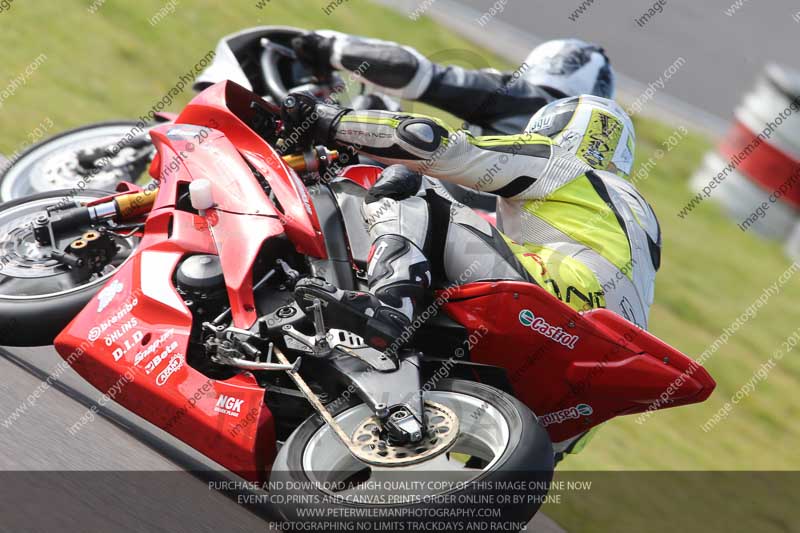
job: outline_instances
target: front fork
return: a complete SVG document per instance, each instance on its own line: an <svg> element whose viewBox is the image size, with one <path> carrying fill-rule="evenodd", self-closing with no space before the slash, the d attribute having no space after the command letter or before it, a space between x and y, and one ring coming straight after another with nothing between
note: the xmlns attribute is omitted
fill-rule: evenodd
<svg viewBox="0 0 800 533"><path fill-rule="evenodd" d="M39 245L52 247L51 257L72 268L94 272L98 271L111 261L117 252L116 245L113 239L101 229L95 231L91 229L104 221L111 220L120 224L139 218L151 210L158 191L150 189L116 196L105 202L89 206L72 204L58 205L50 207L33 221L32 226L34 237ZM72 235L83 232L81 236L73 240L63 251L58 247L59 237L65 235Z"/></svg>
<svg viewBox="0 0 800 533"><path fill-rule="evenodd" d="M74 240L65 250L58 249L58 236L65 234L73 234L96 225L101 222L111 220L119 224L132 221L148 214L154 205L158 190L149 188L139 191L118 195L107 201L89 206L70 204L60 204L47 209L47 213L39 216L33 223L34 238L41 246L50 246L53 250L52 257L62 263L74 268L97 267L102 259L112 259L114 250L110 247L113 242L101 233L86 232L81 238ZM318 146L303 154L289 155L282 157L285 163L298 172L323 171L338 158L338 152L328 150L322 146ZM96 265L86 265L89 259L93 260Z"/></svg>

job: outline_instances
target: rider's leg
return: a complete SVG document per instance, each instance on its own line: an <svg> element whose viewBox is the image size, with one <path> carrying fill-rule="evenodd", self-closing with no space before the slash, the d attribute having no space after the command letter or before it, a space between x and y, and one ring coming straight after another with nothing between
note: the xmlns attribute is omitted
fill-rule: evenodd
<svg viewBox="0 0 800 533"><path fill-rule="evenodd" d="M317 278L304 278L297 283L294 290L295 297L300 305L307 308L317 299L321 302L326 322L331 327L347 330L362 336L367 344L381 350L387 348L395 339L399 338L410 324L409 317L400 310L385 304L374 295L368 292L342 290L324 280Z"/></svg>
<svg viewBox="0 0 800 533"><path fill-rule="evenodd" d="M434 277L444 283L461 284L483 280L511 280L532 281L497 230L472 210L438 193L435 184L418 196L407 196L420 187L403 184L420 177L404 167L394 166L386 169L365 200L362 211L373 242L368 264L369 293L340 290L320 280L310 280L299 282L294 293L305 303L318 299L325 304L329 323L362 335L369 344L377 348L383 348L392 343L415 318L415 313Z"/></svg>
<svg viewBox="0 0 800 533"><path fill-rule="evenodd" d="M370 291L384 303L400 311L411 320L415 318L418 305L424 298L434 278L442 284L459 284L488 279L502 279L529 280L525 271L496 229L471 209L453 201L437 182L426 180L418 196L405 196L409 191L418 190L419 186L405 187L406 193L398 192L398 186L388 187L387 182L397 181L397 174L413 173L404 167L397 165L386 169L383 176L367 196L361 210L373 242L367 269Z"/></svg>
<svg viewBox="0 0 800 533"><path fill-rule="evenodd" d="M389 167L382 172L381 177L365 198L362 213L369 229L372 245L367 264L369 292L344 291L320 280L302 280L295 288L296 297L305 304L318 298L326 307L326 317L331 325L352 331L363 336L368 344L379 349L389 346L411 323L417 305L431 284L431 268L424 251L431 238L429 206L423 197L413 196L419 189L421 176L400 165Z"/></svg>
<svg viewBox="0 0 800 533"><path fill-rule="evenodd" d="M442 270L439 277L449 284L457 285L486 280L509 280L534 282L497 229L472 209L454 201L433 189L428 189L425 194L430 210L439 219L434 219L433 224L443 230L433 234L441 240L431 245L431 250L440 252L440 257L432 256L434 265L441 265Z"/></svg>

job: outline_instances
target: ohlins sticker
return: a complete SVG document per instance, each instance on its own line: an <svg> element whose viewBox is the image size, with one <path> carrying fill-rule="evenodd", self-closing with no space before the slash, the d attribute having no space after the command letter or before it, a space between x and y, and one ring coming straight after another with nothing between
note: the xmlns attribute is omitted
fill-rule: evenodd
<svg viewBox="0 0 800 533"><path fill-rule="evenodd" d="M130 331L134 328L138 326L138 322L136 318L132 316L129 320L122 324L116 329L112 331L104 337L104 341L105 345L109 347L122 338L124 334Z"/></svg>
<svg viewBox="0 0 800 533"><path fill-rule="evenodd" d="M129 314L138 303L138 298L135 296L123 304L114 314L99 324L91 328L88 334L88 338L90 342L94 342L106 331ZM110 342L106 344L110 347Z"/></svg>
<svg viewBox="0 0 800 533"><path fill-rule="evenodd" d="M551 325L542 318L535 316L533 312L527 309L522 309L519 314L519 320L521 324L546 337L570 349L574 348L579 339L577 335L569 334L560 327Z"/></svg>
<svg viewBox="0 0 800 533"><path fill-rule="evenodd" d="M578 419L583 416L589 416L593 414L593 408L587 404L579 404L576 406L572 407L544 415L539 418L539 423L544 427L554 424L559 424L567 420Z"/></svg>

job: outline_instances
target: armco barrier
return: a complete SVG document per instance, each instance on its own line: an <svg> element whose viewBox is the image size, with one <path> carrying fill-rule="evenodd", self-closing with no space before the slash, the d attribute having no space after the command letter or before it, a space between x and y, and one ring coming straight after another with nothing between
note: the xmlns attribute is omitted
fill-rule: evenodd
<svg viewBox="0 0 800 533"><path fill-rule="evenodd" d="M732 126L715 151L707 155L704 162L691 181L691 186L699 192L715 176L727 169L726 176L716 187L711 196L724 206L728 214L743 231L753 231L765 237L783 241L787 240L800 220L800 73L786 67L770 64L764 70L751 92L747 94L736 111ZM800 228L796 239L800 245Z"/></svg>

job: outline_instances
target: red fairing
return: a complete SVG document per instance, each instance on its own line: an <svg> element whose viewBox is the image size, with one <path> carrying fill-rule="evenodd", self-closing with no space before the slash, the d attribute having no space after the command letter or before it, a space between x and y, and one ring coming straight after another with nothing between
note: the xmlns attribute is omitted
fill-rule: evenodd
<svg viewBox="0 0 800 533"><path fill-rule="evenodd" d="M276 454L273 417L264 404L264 390L248 372L224 381L209 379L185 361L193 318L171 282L178 262L188 253L218 254L223 268L235 327L250 328L257 318L253 298L253 263L267 240L285 233L304 254L326 257L315 213L302 183L281 158L236 115L249 108L250 93L227 82L216 85L196 98L181 115L177 124L166 124L153 129L150 135L159 153L150 169L161 183L139 247L86 307L55 340L56 349L89 383L112 396L118 403L164 429L232 471L252 480L265 474ZM210 181L215 205L203 218L175 208L182 186L202 178ZM277 210L255 178L245 159L268 180L283 210Z"/></svg>
<svg viewBox="0 0 800 533"><path fill-rule="evenodd" d="M315 210L305 187L295 172L266 141L252 130L242 119L252 117L254 112L250 105L265 106L264 100L232 82L221 82L203 91L188 104L176 120L177 124L198 124L218 130L226 136L239 152L269 183L282 209L277 212L286 232L300 253L319 258L327 258L324 242ZM251 177L249 182L256 183Z"/></svg>
<svg viewBox="0 0 800 533"><path fill-rule="evenodd" d="M337 177L347 179L355 183L368 190L376 183L383 169L372 165L353 165L345 168L342 171Z"/></svg>
<svg viewBox="0 0 800 533"><path fill-rule="evenodd" d="M224 381L210 379L187 364L186 357L192 317L172 285L172 273L184 253L216 253L215 244L197 216L185 212L164 210L152 213L147 223L146 235L139 248L55 341L56 350L82 377L121 405L175 436L223 466L249 479L258 479L272 461L276 452L272 414L263 404L264 390L247 374Z"/></svg>
<svg viewBox="0 0 800 533"><path fill-rule="evenodd" d="M212 239L222 264L232 309L234 326L249 328L257 318L252 295L252 266L265 240L270 237L280 235L284 230L276 210L252 176L252 172L226 136L217 131L185 125L163 125L151 131L151 137L161 156L162 166L160 186L153 213L173 207L177 200L180 183L188 183L195 179L208 179L211 183L216 209L209 210L208 217L197 221L198 227ZM207 135L201 140L196 140L204 130Z"/></svg>
<svg viewBox="0 0 800 533"><path fill-rule="evenodd" d="M680 352L610 311L602 309L579 313L556 299L539 286L517 282L471 284L447 292L444 309L452 318L469 329L472 361L506 368L516 396L537 414L555 443L567 440L615 416L701 402L709 396L716 384L705 370Z"/></svg>

